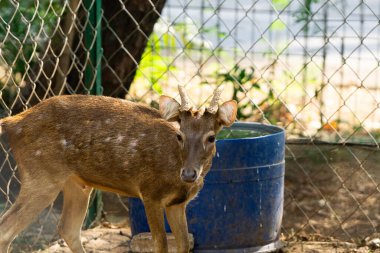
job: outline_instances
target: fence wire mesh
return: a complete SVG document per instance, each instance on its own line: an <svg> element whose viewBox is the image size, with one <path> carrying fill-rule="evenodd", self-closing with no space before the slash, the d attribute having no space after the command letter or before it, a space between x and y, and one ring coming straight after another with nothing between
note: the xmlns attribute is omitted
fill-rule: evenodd
<svg viewBox="0 0 380 253"><path fill-rule="evenodd" d="M156 108L159 95L163 93L177 97L177 84L185 85L194 104L205 107L216 85L225 85L224 100L235 99L239 101L238 120L263 122L283 126L287 132L287 163L284 216L282 231L284 240L324 240L330 238L362 244L365 239L380 231L380 210L377 205L380 198L379 142L380 134L380 67L380 3L375 0L350 1L340 0L239 0L235 1L217 0L195 0L103 1L103 8L93 13L98 0L44 0L28 1L2 0L0 4L0 67L1 117L16 114L51 96L80 93L90 94L99 80L103 86L102 94L147 103ZM16 242L15 250L30 252L57 238L55 225L59 217L61 203L58 199ZM17 167L8 146L3 142L1 146L0 189L0 215L11 205L17 195L20 182L17 178ZM124 199L120 198L121 208L127 212Z"/></svg>

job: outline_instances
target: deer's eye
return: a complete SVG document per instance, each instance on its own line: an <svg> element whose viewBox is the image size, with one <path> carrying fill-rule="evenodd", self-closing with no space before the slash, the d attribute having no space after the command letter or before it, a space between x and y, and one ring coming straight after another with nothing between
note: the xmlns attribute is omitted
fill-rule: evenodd
<svg viewBox="0 0 380 253"><path fill-rule="evenodd" d="M208 142L212 143L215 142L215 135L212 135L208 137Z"/></svg>
<svg viewBox="0 0 380 253"><path fill-rule="evenodd" d="M178 141L182 142L183 140L182 136L179 134L176 135Z"/></svg>

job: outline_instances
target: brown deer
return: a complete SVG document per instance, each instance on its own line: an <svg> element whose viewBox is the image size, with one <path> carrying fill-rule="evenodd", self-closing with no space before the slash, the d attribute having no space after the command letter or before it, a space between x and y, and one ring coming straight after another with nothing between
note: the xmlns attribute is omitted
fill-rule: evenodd
<svg viewBox="0 0 380 253"><path fill-rule="evenodd" d="M1 130L8 140L18 166L21 183L21 188L16 201L0 219L0 253L8 252L11 243L18 234L27 227L40 212L54 201L60 191L64 193L64 204L58 230L73 253L85 253L80 237L81 228L87 210L90 194L93 188L104 190L142 199L153 239L155 252L168 252L164 224L164 210L176 240L178 252L189 252L189 244L185 208L189 201L194 198L203 186L203 179L210 168L215 149L215 136L222 127L231 125L236 119L237 103L232 100L217 106L222 89L216 89L210 105L205 112L194 110L182 86L180 86L181 105L173 98L161 95L159 103L159 111L144 105L110 97L77 95L52 97L17 115L1 119Z"/></svg>

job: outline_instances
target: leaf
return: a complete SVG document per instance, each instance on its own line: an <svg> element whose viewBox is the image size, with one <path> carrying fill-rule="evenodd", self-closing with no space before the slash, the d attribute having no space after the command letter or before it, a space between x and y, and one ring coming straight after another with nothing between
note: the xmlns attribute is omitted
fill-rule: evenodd
<svg viewBox="0 0 380 253"><path fill-rule="evenodd" d="M238 80L240 83L244 83L244 77L246 76L245 71L245 69L242 69L240 72L239 77L238 75Z"/></svg>
<svg viewBox="0 0 380 253"><path fill-rule="evenodd" d="M155 90L158 94L162 95L163 93L163 91L161 85L157 82L155 82L152 86L153 90Z"/></svg>
<svg viewBox="0 0 380 253"><path fill-rule="evenodd" d="M277 10L282 10L287 6L289 5L290 1L291 0L272 0L272 2L274 6Z"/></svg>
<svg viewBox="0 0 380 253"><path fill-rule="evenodd" d="M227 33L225 32L218 31L217 33L217 37L220 39L222 39L226 37L227 35Z"/></svg>
<svg viewBox="0 0 380 253"><path fill-rule="evenodd" d="M279 19L277 19L277 20L273 22L270 26L270 30L275 31L280 31L285 29L286 27L285 23L283 22Z"/></svg>

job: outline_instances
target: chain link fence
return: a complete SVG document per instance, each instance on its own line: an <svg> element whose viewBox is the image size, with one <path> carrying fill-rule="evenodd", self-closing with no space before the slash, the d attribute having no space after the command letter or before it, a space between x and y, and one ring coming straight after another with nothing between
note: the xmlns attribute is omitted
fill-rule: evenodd
<svg viewBox="0 0 380 253"><path fill-rule="evenodd" d="M283 229L283 240L339 240L361 244L380 230L380 211L378 204L380 197L379 143L380 133L380 68L380 3L375 0L350 1L340 0L240 0L236 1L214 0L152 0L144 1L120 0L104 1L102 7L99 0L46 0L28 1L2 0L0 4L0 71L1 113L3 117L20 112L51 96L80 93L99 94L143 102L155 107L160 93L177 97L177 84L184 84L195 105L205 106L215 87L221 84L225 85L224 100L235 99L239 102L238 119L246 121L256 121L283 126L287 132L287 164ZM28 252L43 247L57 237L56 226L61 206L60 199L16 240L15 252ZM12 204L18 191L17 167L5 142L1 143L0 189L0 215ZM127 213L124 199L118 197L121 209Z"/></svg>

